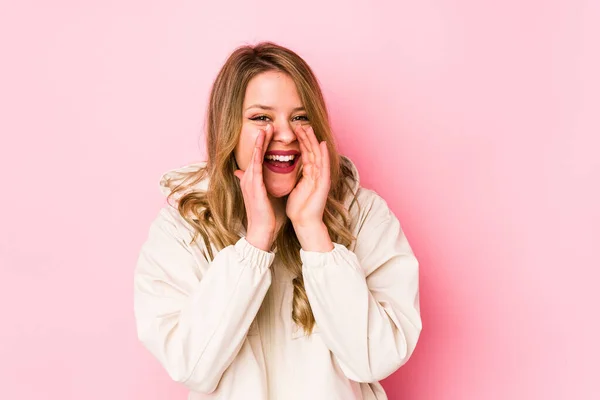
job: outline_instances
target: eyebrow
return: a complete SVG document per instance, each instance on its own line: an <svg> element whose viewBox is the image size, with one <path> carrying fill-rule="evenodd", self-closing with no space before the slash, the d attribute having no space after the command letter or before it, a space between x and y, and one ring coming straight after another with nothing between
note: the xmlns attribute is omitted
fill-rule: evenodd
<svg viewBox="0 0 600 400"><path fill-rule="evenodd" d="M254 104L246 108L246 111L252 108L258 108L266 110L274 110L274 108L273 107L259 104ZM303 111L306 109L302 106L301 106L293 109L292 112Z"/></svg>

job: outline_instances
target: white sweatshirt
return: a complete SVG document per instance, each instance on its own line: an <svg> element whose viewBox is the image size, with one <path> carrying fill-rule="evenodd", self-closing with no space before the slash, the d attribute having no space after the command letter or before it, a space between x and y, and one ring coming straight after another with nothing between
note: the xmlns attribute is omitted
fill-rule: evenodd
<svg viewBox="0 0 600 400"><path fill-rule="evenodd" d="M165 205L151 224L148 236L141 249L134 276L134 306L138 337L147 349L157 358L172 378L190 388L189 400L214 399L241 400L379 400L388 398L378 381L390 375L407 361L415 348L422 326L420 317L418 263L396 217L376 192L360 187L358 183L353 188L359 191L360 213L352 206L353 234L358 238L349 248L334 242L334 250L323 253L300 250L305 288L316 322L312 335L307 335L291 318L293 290L292 278L274 252L266 252L249 244L241 231L238 242L215 253L214 261L208 262L202 253L203 240L200 236L194 245L189 244L193 235L192 229L173 206ZM179 178L178 172L194 170L205 164L197 163L166 172L160 179L160 189L166 196ZM198 184L195 190L206 190L207 181Z"/></svg>

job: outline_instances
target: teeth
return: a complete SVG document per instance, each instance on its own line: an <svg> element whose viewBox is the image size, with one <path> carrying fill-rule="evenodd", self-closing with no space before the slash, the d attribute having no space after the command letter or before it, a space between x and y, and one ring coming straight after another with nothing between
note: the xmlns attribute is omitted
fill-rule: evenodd
<svg viewBox="0 0 600 400"><path fill-rule="evenodd" d="M284 162L293 160L295 157L295 155L284 156L274 155L268 155L264 158L271 160L284 161Z"/></svg>

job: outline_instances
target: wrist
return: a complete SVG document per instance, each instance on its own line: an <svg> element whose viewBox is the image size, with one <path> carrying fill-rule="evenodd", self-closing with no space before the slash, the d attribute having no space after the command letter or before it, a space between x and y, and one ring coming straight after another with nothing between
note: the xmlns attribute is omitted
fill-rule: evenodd
<svg viewBox="0 0 600 400"><path fill-rule="evenodd" d="M312 230L323 229L323 227L326 231L326 226L322 219L317 220L305 221L295 221L290 219L291 222L295 230Z"/></svg>
<svg viewBox="0 0 600 400"><path fill-rule="evenodd" d="M249 230L246 236L246 241L253 246L267 252L271 251L272 246L274 241L274 232L265 231L261 232L262 231Z"/></svg>
<svg viewBox="0 0 600 400"><path fill-rule="evenodd" d="M326 225L321 221L302 225L293 224L296 235L301 245L302 249L306 251L325 252L331 251L334 247L332 242Z"/></svg>

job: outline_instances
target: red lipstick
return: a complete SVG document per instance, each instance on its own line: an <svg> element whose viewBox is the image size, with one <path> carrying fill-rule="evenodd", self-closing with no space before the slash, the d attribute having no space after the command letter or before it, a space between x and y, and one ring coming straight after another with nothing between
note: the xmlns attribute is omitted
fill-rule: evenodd
<svg viewBox="0 0 600 400"><path fill-rule="evenodd" d="M296 168L298 161L300 158L300 152L295 150L272 150L265 153L265 158L263 165L268 169L273 172L280 174L287 174L293 172ZM268 155L287 156L294 155L295 157L291 162L271 160L265 159Z"/></svg>

